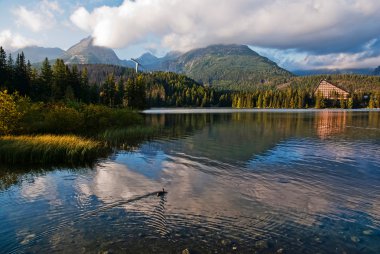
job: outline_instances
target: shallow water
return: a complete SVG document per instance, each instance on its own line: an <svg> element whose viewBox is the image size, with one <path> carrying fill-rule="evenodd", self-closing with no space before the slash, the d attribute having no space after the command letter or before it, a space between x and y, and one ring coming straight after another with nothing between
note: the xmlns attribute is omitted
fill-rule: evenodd
<svg viewBox="0 0 380 254"><path fill-rule="evenodd" d="M133 151L119 151L91 169L71 169L27 170L3 169L0 174L0 253L98 253L104 251L116 253L178 253L187 248L194 253L307 253L380 253L380 112L335 111L233 112L200 112L196 114L148 112L145 119L149 124L164 127L165 133L156 139L144 142ZM165 197L157 197L156 192L163 188L169 192Z"/></svg>

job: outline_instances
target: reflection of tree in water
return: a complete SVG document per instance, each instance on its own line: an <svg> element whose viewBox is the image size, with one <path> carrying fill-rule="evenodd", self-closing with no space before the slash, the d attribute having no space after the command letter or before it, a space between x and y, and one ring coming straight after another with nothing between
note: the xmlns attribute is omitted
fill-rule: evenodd
<svg viewBox="0 0 380 254"><path fill-rule="evenodd" d="M47 170L43 170L39 168L16 167L11 167L1 166L0 169L0 190L5 190L12 186L20 183L24 180L33 179L39 176L46 174Z"/></svg>
<svg viewBox="0 0 380 254"><path fill-rule="evenodd" d="M18 183L20 179L21 176L18 174L10 172L0 172L0 190L5 190L7 189L13 185Z"/></svg>
<svg viewBox="0 0 380 254"><path fill-rule="evenodd" d="M147 117L147 122L150 118L153 124L164 123L164 127L172 134L169 138L177 138L186 137L186 142L181 142L175 143L171 142L166 144L167 148L161 148L168 153L173 150L183 152L190 155L210 158L219 160L225 162L249 160L253 154L258 154L268 150L276 145L281 141L293 136L305 136L310 130L312 123L312 117L304 117L306 114L289 114L270 112L243 113L221 114L183 114L151 115Z"/></svg>
<svg viewBox="0 0 380 254"><path fill-rule="evenodd" d="M148 221L148 225L154 229L161 237L166 237L169 233L169 231L166 219L165 213L166 207L165 209L166 199L166 195L163 195L156 198L160 200L159 201L158 203L155 207Z"/></svg>

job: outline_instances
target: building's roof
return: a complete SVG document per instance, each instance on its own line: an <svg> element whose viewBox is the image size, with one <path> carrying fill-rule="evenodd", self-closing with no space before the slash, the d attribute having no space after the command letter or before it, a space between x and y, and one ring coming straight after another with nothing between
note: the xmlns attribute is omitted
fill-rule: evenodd
<svg viewBox="0 0 380 254"><path fill-rule="evenodd" d="M349 92L345 89L337 85L332 83L332 82L325 80L327 79L322 79L324 80L321 80L319 84L316 88L314 92L314 94L316 93L318 89L322 82L325 82L343 91L344 92L348 93L349 95Z"/></svg>

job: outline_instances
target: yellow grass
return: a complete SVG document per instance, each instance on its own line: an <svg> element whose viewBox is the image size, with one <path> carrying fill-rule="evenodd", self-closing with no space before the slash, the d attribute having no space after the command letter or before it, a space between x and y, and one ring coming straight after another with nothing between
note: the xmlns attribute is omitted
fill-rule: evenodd
<svg viewBox="0 0 380 254"><path fill-rule="evenodd" d="M4 136L0 137L0 162L10 164L62 164L73 164L77 165L91 163L96 160L98 156L103 154L105 149L100 142L72 135L38 135L36 136Z"/></svg>

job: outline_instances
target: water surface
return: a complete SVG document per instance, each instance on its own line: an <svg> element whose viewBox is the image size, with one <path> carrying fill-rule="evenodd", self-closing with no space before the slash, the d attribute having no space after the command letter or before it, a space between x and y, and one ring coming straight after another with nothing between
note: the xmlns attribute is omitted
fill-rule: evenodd
<svg viewBox="0 0 380 254"><path fill-rule="evenodd" d="M104 251L119 253L178 253L187 248L195 253L308 253L379 253L380 247L380 120L379 111L309 111L200 112L148 112L146 119L148 124L163 127L163 135L153 140L142 142L134 151L118 151L91 169L11 169L4 167L0 172L0 253L98 253ZM169 192L166 196L158 198L156 194L163 186Z"/></svg>

